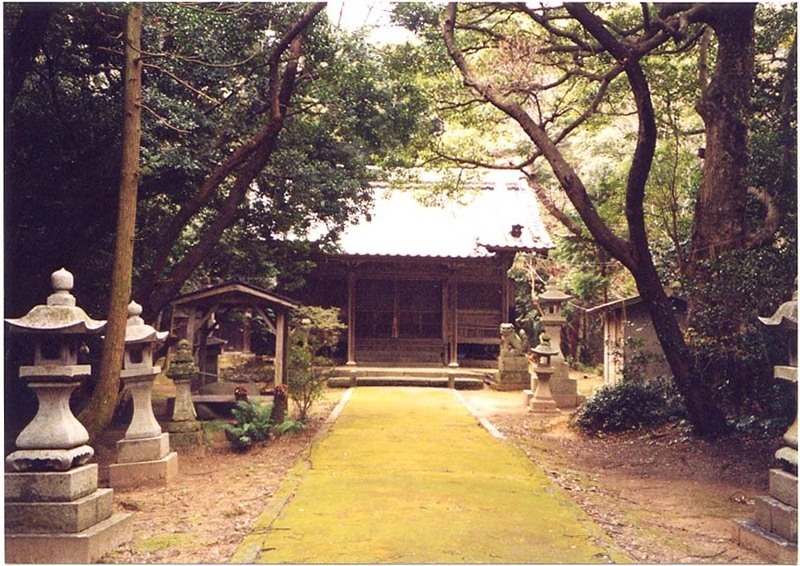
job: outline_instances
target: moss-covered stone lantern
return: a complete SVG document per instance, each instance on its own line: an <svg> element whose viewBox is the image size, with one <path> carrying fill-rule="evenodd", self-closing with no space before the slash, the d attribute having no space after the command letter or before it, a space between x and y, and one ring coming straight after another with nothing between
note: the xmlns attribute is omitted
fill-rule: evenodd
<svg viewBox="0 0 800 566"><path fill-rule="evenodd" d="M166 374L168 378L174 380L176 391L173 413L168 429L174 442L177 447L189 450L202 444L202 427L196 418L196 414L191 396L191 384L198 374L199 369L194 359L191 344L185 339L178 342L176 354L171 361Z"/></svg>

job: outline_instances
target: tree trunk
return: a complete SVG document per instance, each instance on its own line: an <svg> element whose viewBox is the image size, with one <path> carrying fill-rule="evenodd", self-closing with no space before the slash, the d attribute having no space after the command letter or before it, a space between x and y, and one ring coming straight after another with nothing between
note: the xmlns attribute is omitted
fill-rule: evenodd
<svg viewBox="0 0 800 566"><path fill-rule="evenodd" d="M712 78L695 107L704 121L706 129L706 144L702 178L698 192L693 223L692 254L689 276L694 276L698 268L698 262L744 246L746 238L746 204L747 188L745 183L749 154L749 117L754 65L754 24L755 4L717 5L710 4L708 8L710 14L705 20L716 33L718 49L716 64Z"/></svg>
<svg viewBox="0 0 800 566"><path fill-rule="evenodd" d="M141 79L142 75L141 38L143 15L141 5L133 4L126 18L125 35L125 64L124 71L125 83L123 109L123 139L116 240L108 312L108 321L100 366L91 399L80 415L80 419L93 439L109 424L117 404L127 322L127 310L131 297L131 289L137 198L139 174L139 159L141 135Z"/></svg>

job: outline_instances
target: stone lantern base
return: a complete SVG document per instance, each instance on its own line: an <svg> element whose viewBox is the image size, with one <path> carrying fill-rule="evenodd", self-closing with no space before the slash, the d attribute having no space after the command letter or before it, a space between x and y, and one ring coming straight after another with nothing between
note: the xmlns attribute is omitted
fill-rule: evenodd
<svg viewBox="0 0 800 566"><path fill-rule="evenodd" d="M177 452L170 452L170 435L165 432L154 438L140 439L124 439L117 442L117 463L109 465L109 485L116 489L124 489L142 486L165 485L178 475L178 458Z"/></svg>
<svg viewBox="0 0 800 566"><path fill-rule="evenodd" d="M198 449L204 445L204 439L202 425L198 420L188 420L184 421L170 421L167 426L169 432L172 446L177 450L189 452Z"/></svg>
<svg viewBox="0 0 800 566"><path fill-rule="evenodd" d="M11 563L83 563L96 562L106 553L131 539L130 514L113 512L113 490L97 488L98 464L87 464L66 471L46 472L13 472L5 474L5 561Z"/></svg>

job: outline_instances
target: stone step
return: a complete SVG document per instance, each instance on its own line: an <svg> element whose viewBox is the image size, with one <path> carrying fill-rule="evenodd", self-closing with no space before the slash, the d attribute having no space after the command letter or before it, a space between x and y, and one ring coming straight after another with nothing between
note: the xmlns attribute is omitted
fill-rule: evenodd
<svg viewBox="0 0 800 566"><path fill-rule="evenodd" d="M798 480L796 476L780 469L771 469L769 479L769 494L776 499L789 506L797 508L798 494Z"/></svg>
<svg viewBox="0 0 800 566"><path fill-rule="evenodd" d="M5 474L5 500L11 502L59 501L64 502L73 501L86 496L96 491L98 484L98 465L95 463L83 465L66 471L40 472L17 472Z"/></svg>
<svg viewBox="0 0 800 566"><path fill-rule="evenodd" d="M111 516L113 511L113 489L101 488L86 496L70 502L5 502L5 528L7 533L76 533L87 529Z"/></svg>
<svg viewBox="0 0 800 566"><path fill-rule="evenodd" d="M5 533L5 559L7 563L33 563L44 564L89 563L97 562L108 552L115 549L132 538L131 520L132 515L128 513L117 513L81 532L66 534L31 534L27 533L17 534Z"/></svg>
<svg viewBox="0 0 800 566"><path fill-rule="evenodd" d="M739 545L754 551L768 559L770 563L781 564L797 564L797 544L776 535L762 528L752 520L736 519L734 523L733 540Z"/></svg>
<svg viewBox="0 0 800 566"><path fill-rule="evenodd" d="M328 379L328 386L334 388L344 388L356 386L384 386L407 387L440 387L444 388L449 387L450 383L449 377L432 376L428 377L419 377L365 376L363 377L333 377ZM476 377L454 377L454 385L455 389L483 389L483 379Z"/></svg>
<svg viewBox="0 0 800 566"><path fill-rule="evenodd" d="M797 509L783 503L771 496L759 496L755 498L756 523L761 527L791 542L797 543Z"/></svg>

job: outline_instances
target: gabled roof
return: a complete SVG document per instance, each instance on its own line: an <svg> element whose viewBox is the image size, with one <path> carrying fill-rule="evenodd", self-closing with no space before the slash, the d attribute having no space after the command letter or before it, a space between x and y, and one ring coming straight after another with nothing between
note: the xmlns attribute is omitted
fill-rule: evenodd
<svg viewBox="0 0 800 566"><path fill-rule="evenodd" d="M397 256L465 258L490 256L499 251L544 251L555 247L540 218L536 199L532 191L515 176L506 175L505 179L496 177L481 188L467 189L455 200L448 200L438 205L426 205L418 189L396 189L378 186L374 188L374 206L370 213L345 229L339 240L341 254L357 256Z"/></svg>
<svg viewBox="0 0 800 566"><path fill-rule="evenodd" d="M244 306L256 304L264 304L270 307L281 307L285 309L292 309L300 305L298 301L260 288L256 286L240 281L232 281L215 285L177 296L170 301L171 305L209 306L211 304L240 305Z"/></svg>

